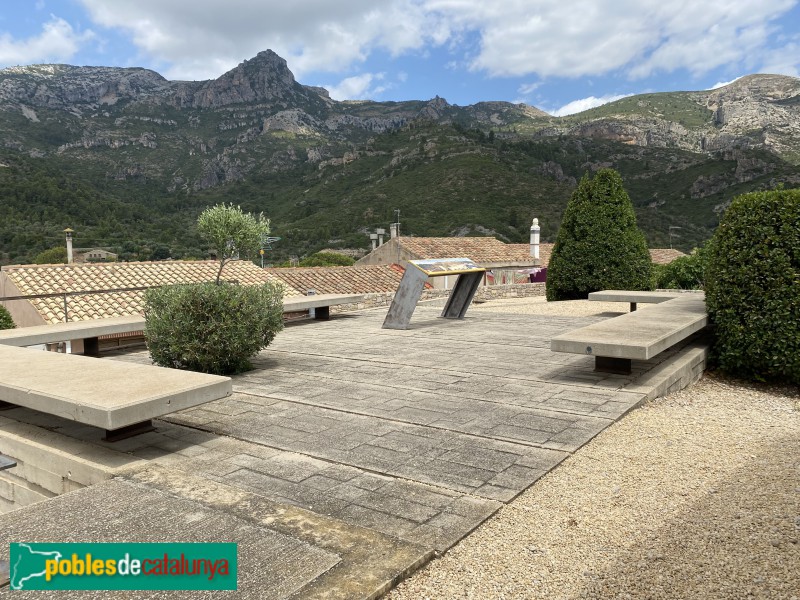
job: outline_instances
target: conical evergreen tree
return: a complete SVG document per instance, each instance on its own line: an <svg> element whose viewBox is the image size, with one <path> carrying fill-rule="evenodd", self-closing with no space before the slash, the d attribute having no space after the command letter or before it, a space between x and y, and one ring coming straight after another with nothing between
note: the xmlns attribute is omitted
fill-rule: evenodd
<svg viewBox="0 0 800 600"><path fill-rule="evenodd" d="M548 300L585 299L590 292L606 289L646 290L651 288L652 263L644 236L637 226L634 210L619 173L612 169L604 169L597 172L592 180L585 174L567 205L548 266L546 293Z"/></svg>

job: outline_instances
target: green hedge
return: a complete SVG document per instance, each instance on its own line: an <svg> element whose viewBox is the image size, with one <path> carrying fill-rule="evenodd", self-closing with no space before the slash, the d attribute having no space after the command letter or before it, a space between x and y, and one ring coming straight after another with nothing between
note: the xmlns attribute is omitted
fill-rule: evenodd
<svg viewBox="0 0 800 600"><path fill-rule="evenodd" d="M0 330L11 329L15 328L15 324L10 314L6 308L0 305Z"/></svg>
<svg viewBox="0 0 800 600"><path fill-rule="evenodd" d="M250 359L269 344L283 327L283 290L280 285L246 286L204 283L163 287L146 290L145 297L146 339L152 360L158 365L216 374L231 374L250 369Z"/></svg>
<svg viewBox="0 0 800 600"><path fill-rule="evenodd" d="M546 289L547 300L584 299L591 292L606 289L641 290L651 289L652 263L644 236L637 227L634 210L619 173L611 169L602 169L591 179L585 174L567 205L548 266Z"/></svg>
<svg viewBox="0 0 800 600"><path fill-rule="evenodd" d="M715 234L706 273L706 303L716 337L714 356L719 367L734 374L758 380L781 379L800 384L800 190L777 190L746 194L733 200Z"/></svg>
<svg viewBox="0 0 800 600"><path fill-rule="evenodd" d="M700 248L695 248L690 255L680 257L667 264L661 265L654 265L654 287L664 289L703 289L705 285L705 276L710 244L706 245Z"/></svg>

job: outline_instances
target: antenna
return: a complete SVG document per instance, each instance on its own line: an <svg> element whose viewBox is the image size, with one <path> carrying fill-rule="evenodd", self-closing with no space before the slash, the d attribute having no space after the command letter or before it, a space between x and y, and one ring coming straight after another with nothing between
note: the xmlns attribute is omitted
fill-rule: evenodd
<svg viewBox="0 0 800 600"><path fill-rule="evenodd" d="M398 238L400 235L400 209L396 209L394 210L395 216L395 224L394 222L396 235Z"/></svg>
<svg viewBox="0 0 800 600"><path fill-rule="evenodd" d="M669 226L669 231L670 249L673 249L673 244L672 242L673 236L677 237L681 237L677 234L673 234L673 230L682 230L683 228L679 226Z"/></svg>

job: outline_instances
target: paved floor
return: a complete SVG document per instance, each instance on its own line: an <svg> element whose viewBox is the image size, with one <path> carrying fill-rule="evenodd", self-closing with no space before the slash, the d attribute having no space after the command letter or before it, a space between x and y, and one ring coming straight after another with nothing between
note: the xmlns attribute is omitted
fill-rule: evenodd
<svg viewBox="0 0 800 600"><path fill-rule="evenodd" d="M158 431L105 447L151 461L146 471L134 469L113 481L84 490L82 500L126 496L125 510L136 511L137 496L128 489L133 485L172 504L195 503L247 523L230 522L226 527L247 532L245 525L270 529L294 509L336 539L323 543L304 528L276 532L290 557L305 565L297 580L274 584L274 595L314 596L324 581L333 597L364 597L391 584L402 573L456 543L484 520L643 399L644 392L624 389L656 363L636 363L630 377L594 373L592 357L551 353L548 340L555 335L595 322L598 318L565 318L510 315L483 311L462 321L439 320L440 309L419 307L408 331L381 330L385 310L373 310L289 326L255 362L256 369L235 378L232 397L174 414L158 423ZM354 554L347 535L367 537L374 551L386 555L386 562ZM49 428L87 440L96 434L89 428L68 423ZM267 520L257 520L241 506L254 507L259 501L278 506ZM116 356L120 360L149 362L145 351ZM355 568L363 582L361 586L343 586ZM75 503L70 494L38 505L40 511L53 502ZM12 534L0 517L0 537ZM192 512L187 505L169 510Z"/></svg>

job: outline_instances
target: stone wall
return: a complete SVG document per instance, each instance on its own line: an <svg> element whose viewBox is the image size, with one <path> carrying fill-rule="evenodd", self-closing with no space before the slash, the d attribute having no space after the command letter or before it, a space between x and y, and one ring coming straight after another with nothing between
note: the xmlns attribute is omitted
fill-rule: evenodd
<svg viewBox="0 0 800 600"><path fill-rule="evenodd" d="M479 287L473 300L479 302L489 301L493 299L538 296L545 296L545 283L529 284L514 284L483 286ZM379 293L367 294L362 302L346 304L331 307L331 313L348 312L372 308L389 307L396 292ZM448 297L451 290L431 289L425 289L420 300L425 301Z"/></svg>

